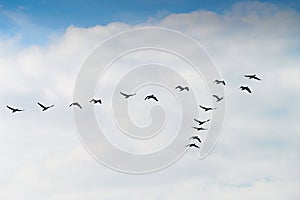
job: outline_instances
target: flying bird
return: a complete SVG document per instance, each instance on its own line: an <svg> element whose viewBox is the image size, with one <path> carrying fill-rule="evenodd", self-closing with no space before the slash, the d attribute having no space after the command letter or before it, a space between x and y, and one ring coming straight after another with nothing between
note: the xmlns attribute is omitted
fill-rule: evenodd
<svg viewBox="0 0 300 200"><path fill-rule="evenodd" d="M216 102L220 102L219 101L223 100L224 97L220 97L216 95L214 95L212 96L216 98Z"/></svg>
<svg viewBox="0 0 300 200"><path fill-rule="evenodd" d="M219 84L223 84L225 86L226 85L224 80L215 80L214 83Z"/></svg>
<svg viewBox="0 0 300 200"><path fill-rule="evenodd" d="M203 121L199 121L201 120L194 119L198 124L199 122L199 126L200 126L209 121L210 121L210 119Z"/></svg>
<svg viewBox="0 0 300 200"><path fill-rule="evenodd" d="M89 103L91 103L98 104L96 103L102 104L102 103L101 99L93 99L89 101L91 102Z"/></svg>
<svg viewBox="0 0 300 200"><path fill-rule="evenodd" d="M247 86L240 86L240 88L242 91L245 90L249 93L251 93L251 91L249 87Z"/></svg>
<svg viewBox="0 0 300 200"><path fill-rule="evenodd" d="M199 141L200 144L202 142L200 138L197 136L193 136L189 138L191 139L189 140L195 140Z"/></svg>
<svg viewBox="0 0 300 200"><path fill-rule="evenodd" d="M254 75L244 75L244 77L251 79L249 80L254 79L260 81L262 80L255 75L257 74L252 74Z"/></svg>
<svg viewBox="0 0 300 200"><path fill-rule="evenodd" d="M24 111L24 110L16 108L13 108L9 106L5 106L12 111L12 113Z"/></svg>
<svg viewBox="0 0 300 200"><path fill-rule="evenodd" d="M136 95L136 93L132 94L126 94L122 92L119 93L125 97L125 99L126 99L131 97L135 95Z"/></svg>
<svg viewBox="0 0 300 200"><path fill-rule="evenodd" d="M46 106L45 106L42 104L38 102L37 104L42 108L42 111L45 111L49 109L50 108L54 107L54 105Z"/></svg>
<svg viewBox="0 0 300 200"><path fill-rule="evenodd" d="M201 127L197 127L193 126L192 128L196 129L197 131L206 130L208 129Z"/></svg>
<svg viewBox="0 0 300 200"><path fill-rule="evenodd" d="M158 101L157 97L153 96L155 95L154 94L146 96L144 100L154 99L154 100L158 102Z"/></svg>
<svg viewBox="0 0 300 200"><path fill-rule="evenodd" d="M82 109L81 105L77 102L74 102L70 104L69 107L73 106L77 106L81 109Z"/></svg>
<svg viewBox="0 0 300 200"><path fill-rule="evenodd" d="M217 108L207 107L206 107L199 105L200 109L201 108L206 112L211 110L215 110Z"/></svg>
<svg viewBox="0 0 300 200"><path fill-rule="evenodd" d="M179 85L174 89L179 89L181 91L185 90L189 91L189 87L185 86L187 87L183 87Z"/></svg>
<svg viewBox="0 0 300 200"><path fill-rule="evenodd" d="M184 147L190 147L201 148L199 146L194 143L190 144L189 144Z"/></svg>

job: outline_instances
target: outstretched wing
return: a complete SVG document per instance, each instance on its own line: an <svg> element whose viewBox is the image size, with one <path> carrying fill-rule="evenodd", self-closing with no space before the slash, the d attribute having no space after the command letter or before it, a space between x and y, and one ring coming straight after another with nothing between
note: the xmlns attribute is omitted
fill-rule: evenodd
<svg viewBox="0 0 300 200"><path fill-rule="evenodd" d="M195 121L198 123L200 123L200 120L198 120L194 118L194 122Z"/></svg>
<svg viewBox="0 0 300 200"><path fill-rule="evenodd" d="M38 102L37 104L44 109L46 109L46 107L40 103Z"/></svg>
<svg viewBox="0 0 300 200"><path fill-rule="evenodd" d="M246 87L245 90L249 92L250 94L251 92L251 91L249 87Z"/></svg>
<svg viewBox="0 0 300 200"><path fill-rule="evenodd" d="M15 110L15 109L9 106L6 106L7 108L13 111Z"/></svg>
<svg viewBox="0 0 300 200"><path fill-rule="evenodd" d="M74 105L78 106L81 110L82 109L81 105L78 103L74 103Z"/></svg>

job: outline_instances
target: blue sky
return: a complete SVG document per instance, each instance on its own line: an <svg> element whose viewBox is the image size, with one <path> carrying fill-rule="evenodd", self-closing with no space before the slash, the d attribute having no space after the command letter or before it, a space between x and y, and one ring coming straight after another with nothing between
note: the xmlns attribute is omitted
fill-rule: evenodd
<svg viewBox="0 0 300 200"><path fill-rule="evenodd" d="M160 19L171 13L188 13L197 10L209 10L220 14L228 10L235 3L244 1L230 0L225 1L195 0L186 1L184 0L155 0L151 1L141 0L133 0L129 1L115 0L114 1L108 0L97 1L89 0L79 0L73 1L69 0L63 1L54 0L50 1L44 0L41 1L27 0L21 1L10 1L0 2L0 37L10 37L18 34L22 34L22 42L25 44L45 44L48 40L49 35L62 31L70 25L81 27L89 27L97 25L105 25L114 22L122 22L130 24L136 24L146 22L149 18ZM299 10L300 6L299 1L288 1L270 0L260 2L267 2L278 5L280 7L289 7Z"/></svg>

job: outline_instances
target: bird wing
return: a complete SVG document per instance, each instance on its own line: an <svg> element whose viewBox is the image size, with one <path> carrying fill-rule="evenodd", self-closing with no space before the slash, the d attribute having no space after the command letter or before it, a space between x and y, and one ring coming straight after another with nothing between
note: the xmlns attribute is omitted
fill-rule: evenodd
<svg viewBox="0 0 300 200"><path fill-rule="evenodd" d="M158 102L158 100L155 96L151 97Z"/></svg>
<svg viewBox="0 0 300 200"><path fill-rule="evenodd" d="M182 87L180 86L178 86L174 89L182 89Z"/></svg>
<svg viewBox="0 0 300 200"><path fill-rule="evenodd" d="M128 95L122 92L120 92L120 94L126 97L128 96Z"/></svg>
<svg viewBox="0 0 300 200"><path fill-rule="evenodd" d="M186 90L189 91L189 87L186 87Z"/></svg>
<svg viewBox="0 0 300 200"><path fill-rule="evenodd" d="M249 87L244 88L250 93L251 93L251 91Z"/></svg>
<svg viewBox="0 0 300 200"><path fill-rule="evenodd" d="M244 77L249 78L251 78L251 75L244 75Z"/></svg>
<svg viewBox="0 0 300 200"><path fill-rule="evenodd" d="M40 103L38 102L37 104L44 109L46 109L46 107Z"/></svg>
<svg viewBox="0 0 300 200"><path fill-rule="evenodd" d="M218 99L220 98L216 95L211 95L217 99Z"/></svg>
<svg viewBox="0 0 300 200"><path fill-rule="evenodd" d="M144 100L150 99L149 98L149 96L146 96Z"/></svg>
<svg viewBox="0 0 300 200"><path fill-rule="evenodd" d="M14 109L15 111L15 109L9 106L6 106L7 108L13 111Z"/></svg>
<svg viewBox="0 0 300 200"><path fill-rule="evenodd" d="M76 105L81 109L82 109L81 105L78 103L74 103L74 105Z"/></svg>
<svg viewBox="0 0 300 200"><path fill-rule="evenodd" d="M198 123L200 123L200 120L198 120L194 118L194 122L195 121Z"/></svg>
<svg viewBox="0 0 300 200"><path fill-rule="evenodd" d="M255 76L253 78L260 81L261 79Z"/></svg>
<svg viewBox="0 0 300 200"><path fill-rule="evenodd" d="M90 103L95 102L95 100L93 99L89 101Z"/></svg>

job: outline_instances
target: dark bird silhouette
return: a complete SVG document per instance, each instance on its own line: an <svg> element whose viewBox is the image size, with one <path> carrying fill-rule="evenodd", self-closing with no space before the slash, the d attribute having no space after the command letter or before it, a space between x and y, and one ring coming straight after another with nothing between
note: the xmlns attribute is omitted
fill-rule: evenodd
<svg viewBox="0 0 300 200"><path fill-rule="evenodd" d="M220 97L216 95L214 95L212 96L216 98L216 102L220 102L219 101L223 100L224 97Z"/></svg>
<svg viewBox="0 0 300 200"><path fill-rule="evenodd" d="M13 108L9 106L5 106L12 111L12 113L24 111L24 110L16 108Z"/></svg>
<svg viewBox="0 0 300 200"><path fill-rule="evenodd" d="M125 99L126 99L131 97L135 95L136 95L136 93L132 94L126 94L122 92L119 93L125 97Z"/></svg>
<svg viewBox="0 0 300 200"><path fill-rule="evenodd" d="M179 85L174 89L179 89L181 91L185 90L189 91L189 89L186 85L186 87L183 87Z"/></svg>
<svg viewBox="0 0 300 200"><path fill-rule="evenodd" d="M251 93L251 91L249 87L247 86L240 86L240 88L242 91L245 90L249 93Z"/></svg>
<svg viewBox="0 0 300 200"><path fill-rule="evenodd" d="M155 95L154 94L146 96L144 100L154 99L154 100L158 102L158 101L157 97L153 96Z"/></svg>
<svg viewBox="0 0 300 200"><path fill-rule="evenodd" d="M42 104L38 102L37 104L42 108L42 111L45 111L49 109L50 108L54 107L54 105L49 106L45 106Z"/></svg>
<svg viewBox="0 0 300 200"><path fill-rule="evenodd" d="M196 129L197 131L206 130L208 129L201 127L197 127L193 126L192 128Z"/></svg>
<svg viewBox="0 0 300 200"><path fill-rule="evenodd" d="M89 101L91 102L89 103L91 103L98 104L96 103L102 104L102 103L101 99L93 99Z"/></svg>
<svg viewBox="0 0 300 200"><path fill-rule="evenodd" d="M214 83L219 84L223 84L225 86L226 85L224 80L215 80Z"/></svg>
<svg viewBox="0 0 300 200"><path fill-rule="evenodd" d="M73 106L77 106L81 109L82 109L81 105L77 102L74 102L70 104L69 107Z"/></svg>
<svg viewBox="0 0 300 200"><path fill-rule="evenodd" d="M190 144L189 144L184 147L190 147L201 148L199 146L194 143Z"/></svg>
<svg viewBox="0 0 300 200"><path fill-rule="evenodd" d="M194 119L198 124L199 122L199 126L200 126L209 121L210 121L210 119L203 121L199 121L201 120Z"/></svg>
<svg viewBox="0 0 300 200"><path fill-rule="evenodd" d="M200 144L202 142L200 138L197 136L192 136L192 138L191 136L189 140L195 140L199 141Z"/></svg>
<svg viewBox="0 0 300 200"><path fill-rule="evenodd" d="M217 108L207 107L206 107L199 105L200 109L201 108L206 112L211 110L215 110Z"/></svg>
<svg viewBox="0 0 300 200"><path fill-rule="evenodd" d="M244 75L244 77L251 79L249 80L254 79L260 81L262 80L256 76L256 74L253 75Z"/></svg>

